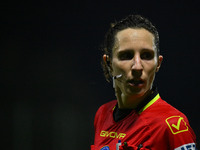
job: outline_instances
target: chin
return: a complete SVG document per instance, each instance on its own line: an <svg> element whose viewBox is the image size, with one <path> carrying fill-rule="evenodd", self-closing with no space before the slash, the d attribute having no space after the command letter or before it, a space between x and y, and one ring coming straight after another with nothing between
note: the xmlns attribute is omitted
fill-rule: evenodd
<svg viewBox="0 0 200 150"><path fill-rule="evenodd" d="M127 91L127 94L130 95L142 95L146 92L142 89L131 89Z"/></svg>
<svg viewBox="0 0 200 150"><path fill-rule="evenodd" d="M132 96L130 95L134 96L134 95L138 97L140 97L146 94L148 90L147 89L143 89L142 87L142 89L138 88L136 89L131 89L127 90L126 94L127 92L127 96L128 95Z"/></svg>

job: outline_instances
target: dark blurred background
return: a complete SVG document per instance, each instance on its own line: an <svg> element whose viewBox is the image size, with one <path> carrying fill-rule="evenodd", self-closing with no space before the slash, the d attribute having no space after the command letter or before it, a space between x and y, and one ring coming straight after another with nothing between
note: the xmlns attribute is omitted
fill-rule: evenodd
<svg viewBox="0 0 200 150"><path fill-rule="evenodd" d="M200 112L199 108L200 100L199 88L200 82L199 61L200 57L199 40L200 15L198 1L169 1L165 2L143 1L118 1L114 0L106 1L78 1L53 1L27 2L13 1L1 2L1 14L0 42L1 86L1 100L0 104L1 110L1 130L2 144L0 149L13 150L88 150L93 141L93 121L95 113L100 105L115 98L112 86L105 81L100 63L102 53L100 49L105 33L109 27L110 23L120 19L130 14L141 14L148 18L156 25L160 34L160 45L161 53L164 57L164 61L155 81L158 86L159 91L162 98L186 114L197 136L197 141L199 144L200 132Z"/></svg>

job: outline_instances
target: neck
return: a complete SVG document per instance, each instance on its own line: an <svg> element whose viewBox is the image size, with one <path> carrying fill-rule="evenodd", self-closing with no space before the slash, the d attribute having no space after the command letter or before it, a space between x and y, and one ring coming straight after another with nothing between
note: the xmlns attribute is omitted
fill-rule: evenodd
<svg viewBox="0 0 200 150"><path fill-rule="evenodd" d="M118 99L118 105L119 109L136 109L139 104L148 96L154 91L151 90L147 91L144 95L140 96L142 95L126 95L122 94L120 99Z"/></svg>

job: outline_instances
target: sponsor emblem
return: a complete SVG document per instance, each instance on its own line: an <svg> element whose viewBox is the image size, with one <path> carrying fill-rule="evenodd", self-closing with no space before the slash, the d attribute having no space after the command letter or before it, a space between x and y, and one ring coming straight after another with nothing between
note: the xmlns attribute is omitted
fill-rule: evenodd
<svg viewBox="0 0 200 150"><path fill-rule="evenodd" d="M179 147L173 150L197 150L196 147L195 143L188 143L190 144L186 144Z"/></svg>
<svg viewBox="0 0 200 150"><path fill-rule="evenodd" d="M170 117L165 120L170 129L173 134L177 134L183 132L188 131L188 126L186 124L186 122L185 122L183 117L179 116L172 116Z"/></svg>
<svg viewBox="0 0 200 150"><path fill-rule="evenodd" d="M113 138L122 139L127 135L124 133L119 133L111 131L112 132L107 131L103 131L103 129L100 134L101 137L108 137Z"/></svg>
<svg viewBox="0 0 200 150"><path fill-rule="evenodd" d="M100 149L101 150L110 150L109 147L110 146L105 146Z"/></svg>

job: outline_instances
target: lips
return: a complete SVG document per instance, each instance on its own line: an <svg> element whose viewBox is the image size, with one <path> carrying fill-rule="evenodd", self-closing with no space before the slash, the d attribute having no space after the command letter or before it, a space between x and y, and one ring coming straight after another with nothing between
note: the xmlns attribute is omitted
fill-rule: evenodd
<svg viewBox="0 0 200 150"><path fill-rule="evenodd" d="M131 79L133 80L128 80L129 85L133 86L137 86L142 85L144 84L144 80L140 79Z"/></svg>

